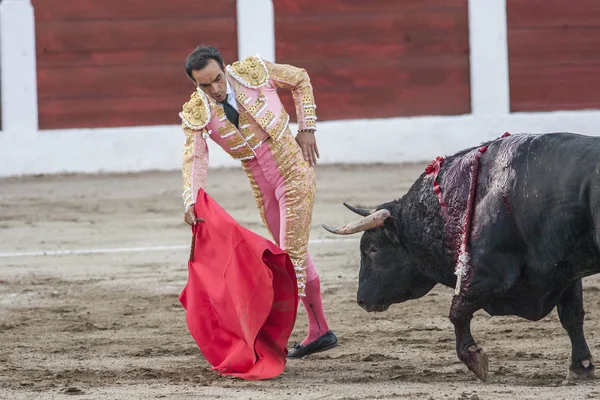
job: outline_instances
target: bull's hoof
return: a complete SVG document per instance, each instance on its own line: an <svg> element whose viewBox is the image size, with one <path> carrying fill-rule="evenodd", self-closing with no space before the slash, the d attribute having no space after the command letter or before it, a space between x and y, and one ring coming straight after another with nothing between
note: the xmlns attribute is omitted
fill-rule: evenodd
<svg viewBox="0 0 600 400"><path fill-rule="evenodd" d="M585 360L570 367L566 377L566 382L572 382L580 380L593 379L595 378L595 367L591 361L592 360Z"/></svg>
<svg viewBox="0 0 600 400"><path fill-rule="evenodd" d="M468 348L468 353L466 363L467 367L480 379L485 382L487 380L489 365L489 361L488 356L485 352L479 345L473 345Z"/></svg>

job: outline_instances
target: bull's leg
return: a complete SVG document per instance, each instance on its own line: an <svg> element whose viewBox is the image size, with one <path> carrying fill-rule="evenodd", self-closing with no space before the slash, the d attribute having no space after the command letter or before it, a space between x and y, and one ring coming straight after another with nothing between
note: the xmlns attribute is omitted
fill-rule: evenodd
<svg viewBox="0 0 600 400"><path fill-rule="evenodd" d="M450 312L450 319L455 328L456 344L456 349L458 357L477 377L484 381L487 379L488 369L488 356L480 346L475 341L470 332L470 326L473 315L480 307L473 303L467 302L463 296L461 295L453 297L452 306Z"/></svg>
<svg viewBox="0 0 600 400"><path fill-rule="evenodd" d="M595 367L592 363L592 357L584 336L583 324L585 311L583 306L582 283L581 278L568 288L561 297L558 303L558 312L559 318L563 327L567 332L571 341L572 349L571 364L567 376L567 380L575 380L594 376Z"/></svg>
<svg viewBox="0 0 600 400"><path fill-rule="evenodd" d="M494 218L490 218L489 212L480 223L476 212L474 218L473 231L470 237L475 238L471 243L471 256L469 268L467 275L463 281L461 291L453 300L449 318L455 327L457 356L475 375L483 381L487 380L488 370L488 356L472 337L470 330L470 324L474 313L488 304L495 297L509 290L519 278L521 267L521 259L524 248L508 205L504 204L504 198L493 195L480 201L479 205L488 210L500 210L493 214Z"/></svg>
<svg viewBox="0 0 600 400"><path fill-rule="evenodd" d="M503 253L497 252L486 252L484 245L493 248L493 242L486 242L482 241L473 246L472 267L471 276L465 279L461 293L453 298L452 306L450 312L450 320L454 324L456 337L456 346L458 358L479 378L484 381L487 379L488 369L488 356L473 338L470 332L470 324L474 313L487 305L494 298L512 287L518 278L520 269L518 256L507 252Z"/></svg>

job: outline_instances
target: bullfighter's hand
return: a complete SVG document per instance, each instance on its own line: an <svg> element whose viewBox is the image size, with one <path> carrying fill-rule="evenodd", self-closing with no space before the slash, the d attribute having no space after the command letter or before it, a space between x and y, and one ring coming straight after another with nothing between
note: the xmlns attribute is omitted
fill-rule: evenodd
<svg viewBox="0 0 600 400"><path fill-rule="evenodd" d="M196 225L197 221L197 220L194 209L194 205L192 203L187 209L184 214L184 220L188 225L193 226L191 225Z"/></svg>
<svg viewBox="0 0 600 400"><path fill-rule="evenodd" d="M199 218L195 215L194 206L193 204L188 207L188 208L184 214L184 220L188 225L192 226L197 224L197 222L205 222L204 218Z"/></svg>
<svg viewBox="0 0 600 400"><path fill-rule="evenodd" d="M302 151L305 160L309 162L313 167L317 162L317 158L320 158L315 136L314 131L301 131L297 134L296 139Z"/></svg>

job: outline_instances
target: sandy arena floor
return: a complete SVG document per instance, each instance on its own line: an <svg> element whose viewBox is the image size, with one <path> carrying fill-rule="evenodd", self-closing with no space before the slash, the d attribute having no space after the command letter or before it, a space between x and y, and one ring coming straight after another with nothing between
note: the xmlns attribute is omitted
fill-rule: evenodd
<svg viewBox="0 0 600 400"><path fill-rule="evenodd" d="M73 394L82 399L432 399L599 399L600 387L596 381L562 385L570 359L570 343L554 311L549 317L536 323L514 318L491 318L482 312L475 315L473 334L490 356L490 379L483 385L455 357L453 329L447 317L453 290L439 286L421 300L394 306L386 313L368 314L355 304L359 255L357 239L311 243L310 247L321 273L326 311L331 326L340 338L340 348L302 360L290 361L283 375L270 381L250 382L216 376L209 368L187 330L178 296L186 281L191 230L182 221L179 172L118 175L37 177L0 180L0 399L61 399ZM320 222L337 224L355 217L341 205L342 200L368 207L400 196L423 170L424 165L405 166L318 167L318 191L311 239L337 239L319 227ZM265 235L242 169L210 171L208 192L244 226ZM600 279L595 277L585 280L586 332L593 354L600 355ZM130 251L41 255L35 252L126 248ZM291 343L305 337L306 317L302 307ZM147 252L130 248L152 246Z"/></svg>

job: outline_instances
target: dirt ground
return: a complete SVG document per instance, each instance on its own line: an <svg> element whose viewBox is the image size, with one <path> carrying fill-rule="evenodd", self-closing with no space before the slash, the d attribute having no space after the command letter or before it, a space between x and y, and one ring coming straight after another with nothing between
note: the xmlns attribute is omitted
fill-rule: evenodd
<svg viewBox="0 0 600 400"><path fill-rule="evenodd" d="M178 296L186 281L191 230L182 221L179 172L114 175L33 177L0 180L0 399L60 399L72 394L84 399L435 399L600 399L598 381L563 385L570 358L570 342L555 313L540 322L532 322L510 317L488 317L483 311L476 314L472 332L491 357L489 382L480 383L455 356L453 329L447 317L453 290L439 286L421 300L393 306L385 313L368 314L356 304L358 264L358 237L318 243L318 239L337 239L320 228L320 223L338 224L355 217L340 204L344 201L369 207L402 195L425 165L389 166L317 166L318 190L310 247L321 275L324 303L330 325L340 339L339 348L304 359L289 361L284 373L276 379L256 382L220 377L212 372L188 332ZM244 226L265 235L242 169L210 170L207 192ZM592 353L600 354L600 279L593 277L585 280L586 332ZM306 316L301 306L291 345L306 334ZM115 249L97 252L71 252L91 249ZM42 256L42 251L66 251Z"/></svg>

